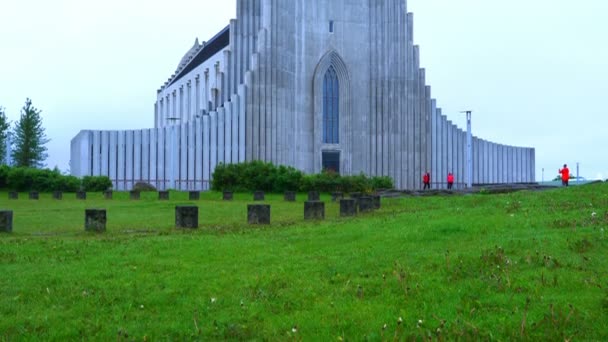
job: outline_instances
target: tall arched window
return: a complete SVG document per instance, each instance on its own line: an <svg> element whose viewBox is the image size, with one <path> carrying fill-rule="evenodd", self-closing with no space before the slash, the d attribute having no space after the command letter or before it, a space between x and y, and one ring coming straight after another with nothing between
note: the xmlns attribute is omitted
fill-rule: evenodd
<svg viewBox="0 0 608 342"><path fill-rule="evenodd" d="M330 66L324 77L323 88L323 143L328 144L339 144L339 83L336 71L334 67Z"/></svg>

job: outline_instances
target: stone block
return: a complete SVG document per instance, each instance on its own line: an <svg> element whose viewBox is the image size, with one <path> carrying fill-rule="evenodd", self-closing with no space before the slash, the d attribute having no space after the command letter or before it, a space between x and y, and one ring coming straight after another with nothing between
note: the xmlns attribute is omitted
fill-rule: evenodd
<svg viewBox="0 0 608 342"><path fill-rule="evenodd" d="M100 232L104 232L106 229L107 218L105 209L85 209L85 230L87 231Z"/></svg>
<svg viewBox="0 0 608 342"><path fill-rule="evenodd" d="M32 200L39 200L39 192L35 191L33 191L29 193L29 199Z"/></svg>
<svg viewBox="0 0 608 342"><path fill-rule="evenodd" d="M362 197L363 195L362 193L358 192L353 192L355 193L350 193L350 198L356 199Z"/></svg>
<svg viewBox="0 0 608 342"><path fill-rule="evenodd" d="M296 192L292 191L286 191L284 194L284 201L289 202L295 202L296 200Z"/></svg>
<svg viewBox="0 0 608 342"><path fill-rule="evenodd" d="M112 200L113 198L113 191L111 190L108 190L104 191L104 198L107 200Z"/></svg>
<svg viewBox="0 0 608 342"><path fill-rule="evenodd" d="M141 193L139 191L133 190L134 191L130 191L130 199L133 200L140 200L141 196Z"/></svg>
<svg viewBox="0 0 608 342"><path fill-rule="evenodd" d="M320 199L320 195L318 191L311 191L309 192L308 193L308 201L319 201Z"/></svg>
<svg viewBox="0 0 608 342"><path fill-rule="evenodd" d="M165 201L170 199L170 195L169 191L159 191L158 194L158 199L161 200Z"/></svg>
<svg viewBox="0 0 608 342"><path fill-rule="evenodd" d="M224 191L223 194L223 200L226 201L232 201L234 198L234 193L231 191Z"/></svg>
<svg viewBox="0 0 608 342"><path fill-rule="evenodd" d="M252 225L266 225L270 224L271 210L271 205L254 204L256 205L248 205L248 223Z"/></svg>
<svg viewBox="0 0 608 342"><path fill-rule="evenodd" d="M200 191L190 191L189 194L189 200L196 201L200 200Z"/></svg>
<svg viewBox="0 0 608 342"><path fill-rule="evenodd" d="M2 232L11 233L13 229L13 211L6 210L2 210L1 212L0 210L0 232Z"/></svg>
<svg viewBox="0 0 608 342"><path fill-rule="evenodd" d="M9 200L17 200L19 196L18 192L17 192L11 191L13 192L9 192L8 195Z"/></svg>
<svg viewBox="0 0 608 342"><path fill-rule="evenodd" d="M320 201L306 201L304 204L304 220L325 220L325 203Z"/></svg>
<svg viewBox="0 0 608 342"><path fill-rule="evenodd" d="M381 208L381 196L379 195L374 195L370 197L372 197L373 207L376 211L377 210Z"/></svg>
<svg viewBox="0 0 608 342"><path fill-rule="evenodd" d="M340 215L341 217L345 217L356 216L357 212L357 200L353 199L341 199L340 202Z"/></svg>
<svg viewBox="0 0 608 342"><path fill-rule="evenodd" d="M63 196L63 193L60 191L57 191L53 192L53 196L52 194L53 199L58 200L62 200Z"/></svg>
<svg viewBox="0 0 608 342"><path fill-rule="evenodd" d="M374 210L373 202L372 197L364 196L357 198L358 206L358 211L361 212L370 212Z"/></svg>
<svg viewBox="0 0 608 342"><path fill-rule="evenodd" d="M86 192L82 191L78 191L77 193L76 191L76 198L79 200L86 200L87 196Z"/></svg>
<svg viewBox="0 0 608 342"><path fill-rule="evenodd" d="M191 229L197 229L199 226L198 218L199 212L199 208L196 206L175 206L175 222L176 228Z"/></svg>
<svg viewBox="0 0 608 342"><path fill-rule="evenodd" d="M263 191L257 191L255 192L254 193L254 201L264 201L265 199L265 195Z"/></svg>
<svg viewBox="0 0 608 342"><path fill-rule="evenodd" d="M344 194L341 192L333 192L332 195L332 202L336 202L344 198Z"/></svg>

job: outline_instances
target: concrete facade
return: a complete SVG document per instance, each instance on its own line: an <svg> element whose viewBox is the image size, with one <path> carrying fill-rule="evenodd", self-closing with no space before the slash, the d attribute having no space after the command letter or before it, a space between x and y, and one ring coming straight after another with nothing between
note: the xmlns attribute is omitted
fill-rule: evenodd
<svg viewBox="0 0 608 342"><path fill-rule="evenodd" d="M420 67L419 47L413 44L413 15L407 12L406 0L237 0L237 18L208 42L194 44L181 60L177 70L158 90L154 116L155 129L110 132L82 131L72 141L71 169L73 175L109 175L117 189L130 189L136 181L146 181L161 189L208 190L213 169L220 163L235 163L247 160L262 160L295 167L307 173L321 172L327 152L339 157L339 170L344 174L386 175L393 178L398 188L409 189L422 187L422 173L429 170L436 187L445 187L447 172L454 172L457 186L464 184L466 177L466 134L444 116L425 81L425 70ZM473 183L534 182L534 149L504 146L473 137ZM325 143L324 132L327 117L326 78L330 68L337 79L338 142Z"/></svg>

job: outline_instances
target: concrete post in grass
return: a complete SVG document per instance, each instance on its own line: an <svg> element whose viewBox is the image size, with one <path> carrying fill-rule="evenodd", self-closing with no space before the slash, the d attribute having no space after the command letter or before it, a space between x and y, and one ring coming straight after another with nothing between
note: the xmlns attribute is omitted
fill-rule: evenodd
<svg viewBox="0 0 608 342"><path fill-rule="evenodd" d="M332 202L336 202L344 198L344 196L342 192L333 192L331 196L332 196Z"/></svg>
<svg viewBox="0 0 608 342"><path fill-rule="evenodd" d="M2 232L11 233L13 229L13 211L7 210L4 210L0 211L0 232Z"/></svg>
<svg viewBox="0 0 608 342"><path fill-rule="evenodd" d="M101 232L105 232L106 228L107 218L105 209L85 209L85 231Z"/></svg>
<svg viewBox="0 0 608 342"><path fill-rule="evenodd" d="M263 191L257 191L255 192L254 193L254 201L264 201L265 199L265 195Z"/></svg>
<svg viewBox="0 0 608 342"><path fill-rule="evenodd" d="M111 190L108 190L104 191L104 198L107 200L112 200L113 198L113 191Z"/></svg>
<svg viewBox="0 0 608 342"><path fill-rule="evenodd" d="M164 201L169 200L170 198L170 196L169 191L159 191L158 194L158 199Z"/></svg>
<svg viewBox="0 0 608 342"><path fill-rule="evenodd" d="M141 196L141 195L140 191L135 190L131 190L133 191L130 191L130 199L133 200L140 200Z"/></svg>
<svg viewBox="0 0 608 342"><path fill-rule="evenodd" d="M223 191L223 200L226 201L232 201L234 198L234 193L231 191Z"/></svg>
<svg viewBox="0 0 608 342"><path fill-rule="evenodd" d="M320 199L320 195L318 191L311 191L309 192L308 193L308 201L319 201Z"/></svg>
<svg viewBox="0 0 608 342"><path fill-rule="evenodd" d="M196 206L175 206L175 222L176 228L181 229L197 229L199 226L199 208Z"/></svg>
<svg viewBox="0 0 608 342"><path fill-rule="evenodd" d="M12 191L8 193L8 196L9 200L17 200L19 196L18 192Z"/></svg>
<svg viewBox="0 0 608 342"><path fill-rule="evenodd" d="M271 205L255 204L253 205L248 205L248 223L252 225L269 225L270 223L271 209Z"/></svg>
<svg viewBox="0 0 608 342"><path fill-rule="evenodd" d="M372 198L367 196L363 196L358 198L357 203L358 201L358 208L359 212L370 212L374 210L373 202Z"/></svg>
<svg viewBox="0 0 608 342"><path fill-rule="evenodd" d="M325 203L320 201L306 201L304 204L304 220L325 220Z"/></svg>
<svg viewBox="0 0 608 342"><path fill-rule="evenodd" d="M62 200L63 196L63 193L60 191L54 191L52 197L54 198L52 199L58 200Z"/></svg>
<svg viewBox="0 0 608 342"><path fill-rule="evenodd" d="M39 192L35 191L31 191L29 194L29 199L32 200L39 200Z"/></svg>
<svg viewBox="0 0 608 342"><path fill-rule="evenodd" d="M340 202L340 216L343 217L347 217L356 216L357 212L357 202L356 200L351 198L352 199L341 199Z"/></svg>
<svg viewBox="0 0 608 342"><path fill-rule="evenodd" d="M87 195L85 191L80 191L76 192L76 198L79 200L86 200L87 196Z"/></svg>
<svg viewBox="0 0 608 342"><path fill-rule="evenodd" d="M200 200L200 192L198 191L190 191L189 194L189 200L193 201L197 201Z"/></svg>
<svg viewBox="0 0 608 342"><path fill-rule="evenodd" d="M285 191L284 196L284 201L289 202L295 202L296 200L296 192L292 191Z"/></svg>
<svg viewBox="0 0 608 342"><path fill-rule="evenodd" d="M373 195L372 197L371 195L373 206L374 209L377 210L381 208L381 196L379 195Z"/></svg>

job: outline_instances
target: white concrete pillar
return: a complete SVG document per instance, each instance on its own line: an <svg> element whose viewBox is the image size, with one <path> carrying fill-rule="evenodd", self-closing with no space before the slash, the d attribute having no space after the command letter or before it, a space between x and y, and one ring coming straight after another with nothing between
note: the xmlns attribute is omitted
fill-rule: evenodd
<svg viewBox="0 0 608 342"><path fill-rule="evenodd" d="M203 170L205 166L203 158L203 141L204 137L203 132L203 121L202 116L194 120L195 126L195 179L198 183L201 189L202 190L206 190L203 175Z"/></svg>
<svg viewBox="0 0 608 342"><path fill-rule="evenodd" d="M226 113L225 108L221 107L223 108L218 108L217 115L217 164L224 163L225 161L225 117Z"/></svg>
<svg viewBox="0 0 608 342"><path fill-rule="evenodd" d="M142 168L142 130L137 130L132 133L134 134L133 139L133 154L134 152L133 159L133 178L134 182L138 182L142 180L142 172L141 174Z"/></svg>
<svg viewBox="0 0 608 342"><path fill-rule="evenodd" d="M167 178L165 173L167 161L165 156L166 148L166 128L164 127L156 130L157 140L157 162L155 163L156 167L156 177L159 183L159 190L167 190L169 187L167 183Z"/></svg>
<svg viewBox="0 0 608 342"><path fill-rule="evenodd" d="M211 173L210 169L211 161L211 149L210 144L211 130L210 126L211 124L210 115L206 115L202 117L203 129L202 137L203 161L203 181L208 182L212 179L210 177Z"/></svg>
<svg viewBox="0 0 608 342"><path fill-rule="evenodd" d="M217 112L211 112L209 116L210 118L210 171L209 175L212 175L217 165L218 155L218 127Z"/></svg>
<svg viewBox="0 0 608 342"><path fill-rule="evenodd" d="M118 131L111 131L109 139L109 173L108 177L112 180L115 189L116 186L117 172L117 167L118 135Z"/></svg>
<svg viewBox="0 0 608 342"><path fill-rule="evenodd" d="M188 182L189 190L200 190L198 186L195 181L195 161L196 163L195 152L196 146L195 142L196 138L195 133L195 124L194 119L187 124L187 160L187 175L186 179Z"/></svg>
<svg viewBox="0 0 608 342"><path fill-rule="evenodd" d="M149 132L149 177L150 181L157 189L162 190L160 186L161 185L158 181L158 158L157 160L158 154L157 150L158 142L158 129L150 129Z"/></svg>
<svg viewBox="0 0 608 342"><path fill-rule="evenodd" d="M188 135L188 124L182 124L178 126L179 131L178 148L178 154L179 158L177 171L179 176L177 177L179 184L178 188L181 190L189 190L188 185L188 141L187 143Z"/></svg>

